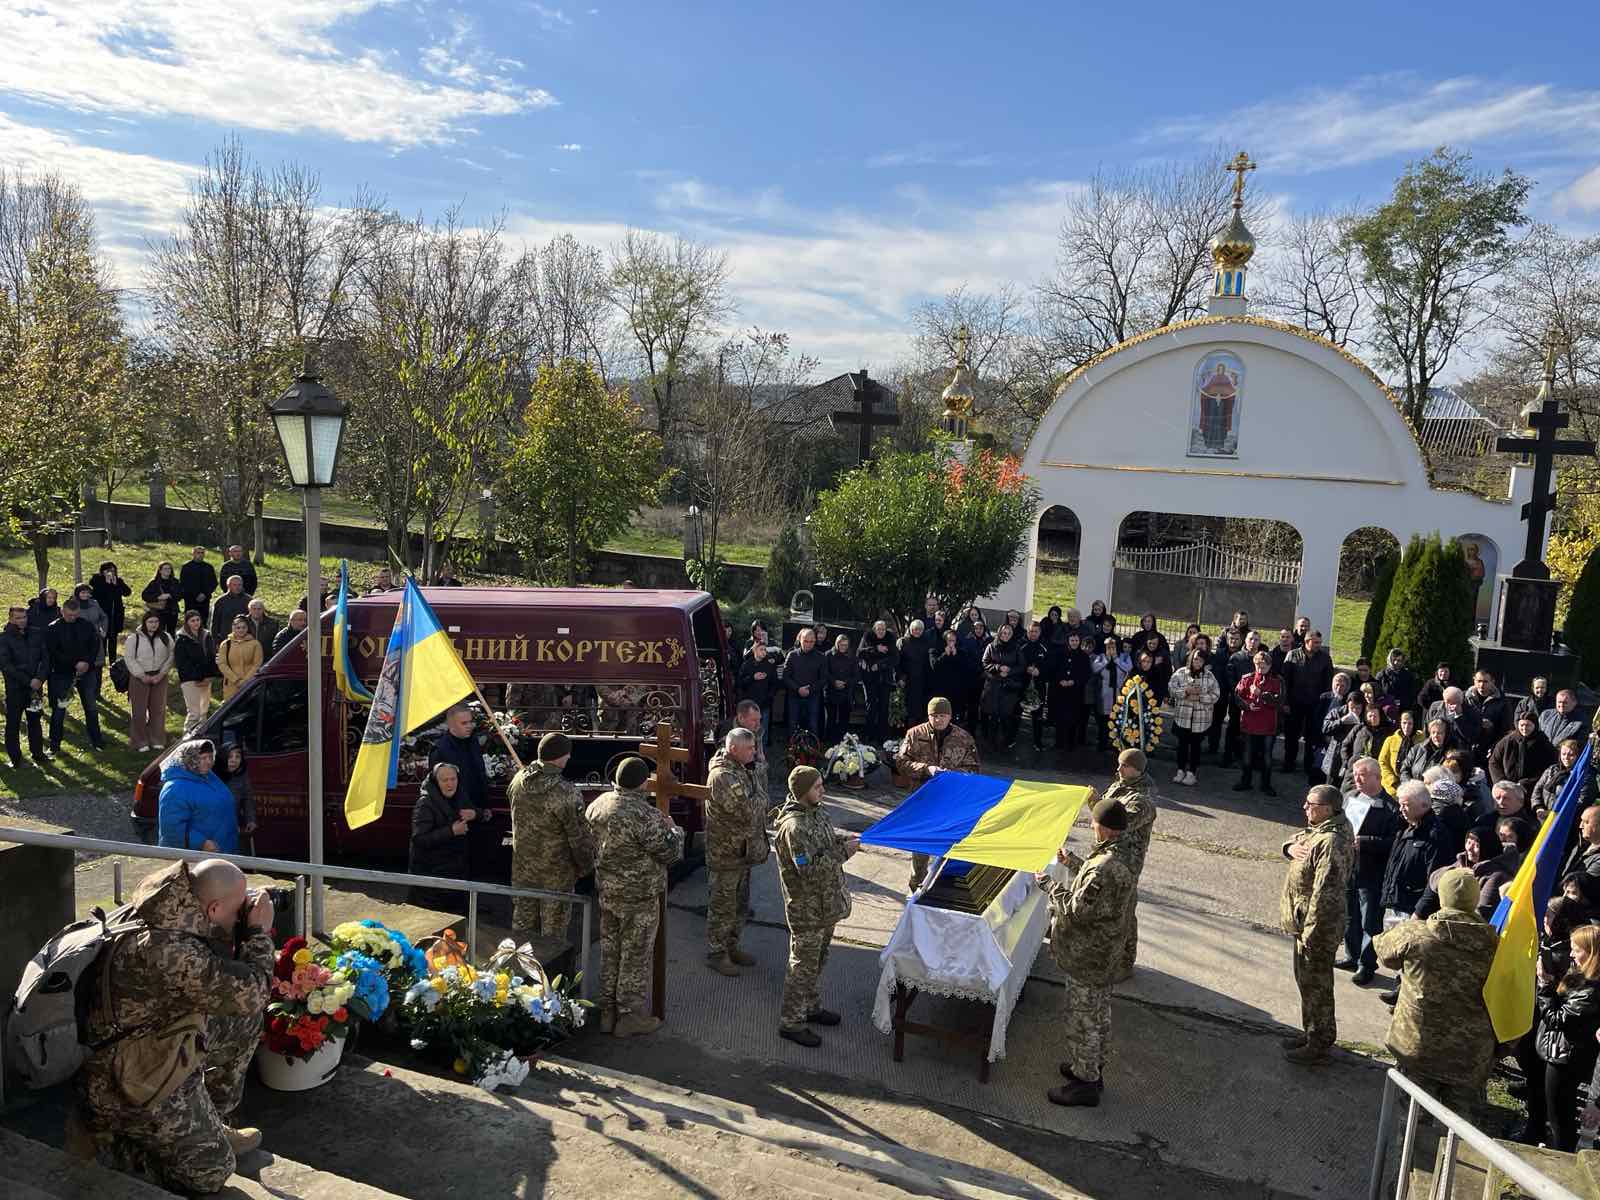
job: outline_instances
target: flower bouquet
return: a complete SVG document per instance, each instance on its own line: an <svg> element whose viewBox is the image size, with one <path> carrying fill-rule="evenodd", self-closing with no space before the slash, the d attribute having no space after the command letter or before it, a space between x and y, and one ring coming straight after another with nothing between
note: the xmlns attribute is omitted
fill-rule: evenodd
<svg viewBox="0 0 1600 1200"><path fill-rule="evenodd" d="M859 741L855 735L846 733L838 744L827 751L823 771L825 778L836 781L852 788L864 788L866 775L878 767L881 761L880 753L872 747Z"/></svg>
<svg viewBox="0 0 1600 1200"><path fill-rule="evenodd" d="M416 979L428 977L429 966L425 955L413 945L405 934L372 919L342 923L333 930L329 939L331 947L338 954L358 955L381 971L389 998L403 995ZM380 1040L396 1041L400 1036L400 1005L388 1004L379 1016L369 1021L369 1028L363 1031L363 1037L376 1032Z"/></svg>
<svg viewBox="0 0 1600 1200"><path fill-rule="evenodd" d="M415 1050L438 1050L450 1056L454 1070L490 1091L503 1084L517 1085L527 1075L527 1058L562 1040L582 1025L590 1003L573 996L577 980L547 980L526 946L520 949L509 939L503 940L490 964L481 968L455 963L426 978L418 978L405 993L404 1006Z"/></svg>
<svg viewBox="0 0 1600 1200"><path fill-rule="evenodd" d="M342 1056L344 1042L356 1020L377 1020L389 1005L389 993L382 967L369 956L354 950L314 953L299 936L289 938L276 955L269 1004L256 1058L264 1084L278 1090L305 1090L326 1081Z"/></svg>

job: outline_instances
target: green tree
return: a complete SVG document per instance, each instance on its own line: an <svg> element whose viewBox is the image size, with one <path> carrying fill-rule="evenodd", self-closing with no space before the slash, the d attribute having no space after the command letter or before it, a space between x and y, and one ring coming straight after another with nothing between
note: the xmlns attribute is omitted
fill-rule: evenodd
<svg viewBox="0 0 1600 1200"><path fill-rule="evenodd" d="M1592 685L1600 682L1600 544L1591 551L1584 567L1572 589L1564 630L1565 641L1574 651L1582 656L1582 671L1584 680Z"/></svg>
<svg viewBox="0 0 1600 1200"><path fill-rule="evenodd" d="M820 498L811 522L812 555L819 573L870 615L888 611L903 625L922 610L923 598L931 591L955 609L991 592L1007 579L1024 555L1027 535L1037 512L1039 491L1019 470L1015 459L984 451L969 466L937 452L914 454L897 453L880 456L872 467L854 470Z"/></svg>
<svg viewBox="0 0 1600 1200"><path fill-rule="evenodd" d="M1437 532L1425 539L1413 537L1389 597L1377 648L1385 652L1391 647L1399 647L1417 672L1430 672L1436 663L1449 663L1457 679L1470 675L1473 658L1469 641L1475 622L1475 589L1467 569L1464 553L1457 540L1444 541Z"/></svg>
<svg viewBox="0 0 1600 1200"><path fill-rule="evenodd" d="M772 548L762 582L763 594L768 602L787 612L795 591L806 586L808 580L804 551L797 528L792 522L785 522Z"/></svg>
<svg viewBox="0 0 1600 1200"><path fill-rule="evenodd" d="M1348 225L1346 236L1360 257L1363 283L1371 299L1372 333L1380 361L1403 377L1405 414L1414 427L1420 428L1422 409L1431 388L1461 341L1473 335L1492 315L1486 301L1487 286L1513 263L1517 248L1509 231L1526 223L1523 207L1532 184L1508 169L1501 177L1472 172L1470 155L1442 146L1426 159L1410 165L1395 184L1390 200Z"/></svg>
<svg viewBox="0 0 1600 1200"><path fill-rule="evenodd" d="M1387 654L1388 646L1378 648L1389 597L1393 590L1401 560L1397 556L1386 559L1379 569L1364 625L1360 650L1360 656L1374 661L1377 654Z"/></svg>
<svg viewBox="0 0 1600 1200"><path fill-rule="evenodd" d="M540 582L564 581L569 587L578 584L594 551L623 530L641 507L656 503L671 473L661 466L661 440L642 426L642 412L630 403L624 390L609 394L594 368L568 358L539 369L523 419L496 489L501 501L499 531L525 553L529 576Z"/></svg>

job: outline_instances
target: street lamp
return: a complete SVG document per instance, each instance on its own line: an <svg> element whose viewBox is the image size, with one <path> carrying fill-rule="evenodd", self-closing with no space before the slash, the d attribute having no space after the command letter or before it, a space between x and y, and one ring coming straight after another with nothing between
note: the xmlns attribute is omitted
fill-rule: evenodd
<svg viewBox="0 0 1600 1200"><path fill-rule="evenodd" d="M324 862L322 684L321 670L322 588L320 561L321 489L333 483L348 408L325 387L308 359L300 375L268 409L282 447L292 484L302 491L307 565L307 668L309 862L314 868ZM324 926L322 875L312 871L312 930L320 933Z"/></svg>

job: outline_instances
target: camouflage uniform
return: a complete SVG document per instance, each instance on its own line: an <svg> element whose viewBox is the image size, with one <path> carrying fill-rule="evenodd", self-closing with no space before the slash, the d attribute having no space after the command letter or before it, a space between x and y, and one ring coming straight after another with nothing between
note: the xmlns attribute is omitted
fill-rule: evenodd
<svg viewBox="0 0 1600 1200"><path fill-rule="evenodd" d="M1113 982L1125 979L1131 974L1137 954L1138 928L1136 911L1138 900L1137 887L1152 838L1158 811L1156 789L1147 771L1136 779L1127 782L1119 776L1106 791L1103 798L1117 800L1123 804L1127 817L1127 828L1114 844L1114 851L1129 869L1134 885L1126 906L1127 934L1112 976Z"/></svg>
<svg viewBox="0 0 1600 1200"><path fill-rule="evenodd" d="M809 807L790 795L777 810L777 852L780 880L791 944L780 1015L780 1028L793 1030L804 1027L808 1015L820 1006L820 980L836 923L850 915L852 904L842 865L851 854L849 835L835 831L821 806Z"/></svg>
<svg viewBox="0 0 1600 1200"><path fill-rule="evenodd" d="M1313 827L1300 830L1282 849L1290 862L1280 900L1281 928L1295 937L1293 962L1295 978L1302 999L1302 1021L1308 1045L1314 1051L1326 1051L1336 1039L1333 981L1333 963L1336 947L1341 944L1347 918L1347 884L1353 867L1354 839L1348 819L1340 810ZM1302 860L1290 857L1289 848L1295 845L1306 845L1312 852Z"/></svg>
<svg viewBox="0 0 1600 1200"><path fill-rule="evenodd" d="M1498 943L1498 934L1476 913L1443 908L1423 921L1408 920L1373 938L1374 951L1383 967L1400 970L1399 995L1386 1039L1400 1069L1457 1111L1470 1113L1482 1098L1497 1040L1482 996Z"/></svg>
<svg viewBox="0 0 1600 1200"><path fill-rule="evenodd" d="M563 777L559 768L537 761L518 772L508 788L513 838L511 885L571 893L577 881L594 870L595 841L584 816L584 802L578 787ZM519 896L513 902L513 927L546 936L566 937L571 903Z"/></svg>
<svg viewBox="0 0 1600 1200"><path fill-rule="evenodd" d="M1132 901L1135 880L1115 841L1098 843L1079 868L1070 886L1052 882L1048 885L1052 914L1050 937L1053 957L1064 974L1064 1017L1068 1066L1078 1079L1089 1083L1099 1079L1108 1055L1110 1031L1110 991L1127 933L1126 909Z"/></svg>
<svg viewBox="0 0 1600 1200"><path fill-rule="evenodd" d="M87 1028L90 1039L107 1037L115 1025L143 1030L92 1053L75 1081L79 1112L103 1162L174 1190L203 1193L218 1191L235 1169L235 1156L225 1136L225 1118L239 1104L246 1072L259 1039L270 987L274 948L267 932L253 931L234 957L233 930L211 926L195 893L188 865L181 862L144 879L134 893L130 905L149 928L122 941L110 966L114 1016L101 1010L99 986L92 988ZM128 1090L143 1085L154 1094L135 1096ZM168 1086L153 1090L164 1076Z"/></svg>
<svg viewBox="0 0 1600 1200"><path fill-rule="evenodd" d="M709 879L709 896L707 922L708 950L714 958L737 948L745 918L751 867L765 862L769 852L765 823L766 806L764 792L758 793L754 768L742 765L720 749L711 759L708 774L710 797L706 806L706 857Z"/></svg>
<svg viewBox="0 0 1600 1200"><path fill-rule="evenodd" d="M602 964L600 1006L604 1012L642 1012L651 971L653 946L659 923L659 899L667 889L666 867L683 857L684 831L656 808L650 795L641 789L618 789L604 793L587 807L586 815L597 846L596 872L601 911Z"/></svg>
<svg viewBox="0 0 1600 1200"><path fill-rule="evenodd" d="M928 721L907 730L898 759L900 771L919 784L931 778L930 765L936 765L943 769L977 773L979 766L977 744L970 734L952 722L941 736ZM909 886L913 891L922 885L931 857L920 853L912 853L913 863Z"/></svg>

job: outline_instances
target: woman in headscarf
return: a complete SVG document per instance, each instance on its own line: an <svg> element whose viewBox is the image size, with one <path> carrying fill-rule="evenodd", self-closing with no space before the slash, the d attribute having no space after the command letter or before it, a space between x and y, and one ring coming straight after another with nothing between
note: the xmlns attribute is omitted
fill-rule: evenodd
<svg viewBox="0 0 1600 1200"><path fill-rule="evenodd" d="M170 847L195 849L232 854L239 852L238 823L234 798L227 786L213 771L215 752L214 744L208 740L196 739L181 743L163 765L158 806L159 845Z"/></svg>
<svg viewBox="0 0 1600 1200"><path fill-rule="evenodd" d="M463 798L459 785L459 773L453 764L441 762L433 767L421 790L413 814L408 872L412 874L466 880L469 872L469 829L478 816L476 810L460 806ZM467 892L414 886L410 891L410 903L439 911L457 913L465 910Z"/></svg>
<svg viewBox="0 0 1600 1200"><path fill-rule="evenodd" d="M253 835L257 828L255 799L247 769L243 747L237 742L229 742L224 745L222 760L217 766L216 771L234 797L239 828L244 835Z"/></svg>
<svg viewBox="0 0 1600 1200"><path fill-rule="evenodd" d="M26 627L30 630L36 630L42 635L45 629L60 617L57 588L45 587L27 603Z"/></svg>

